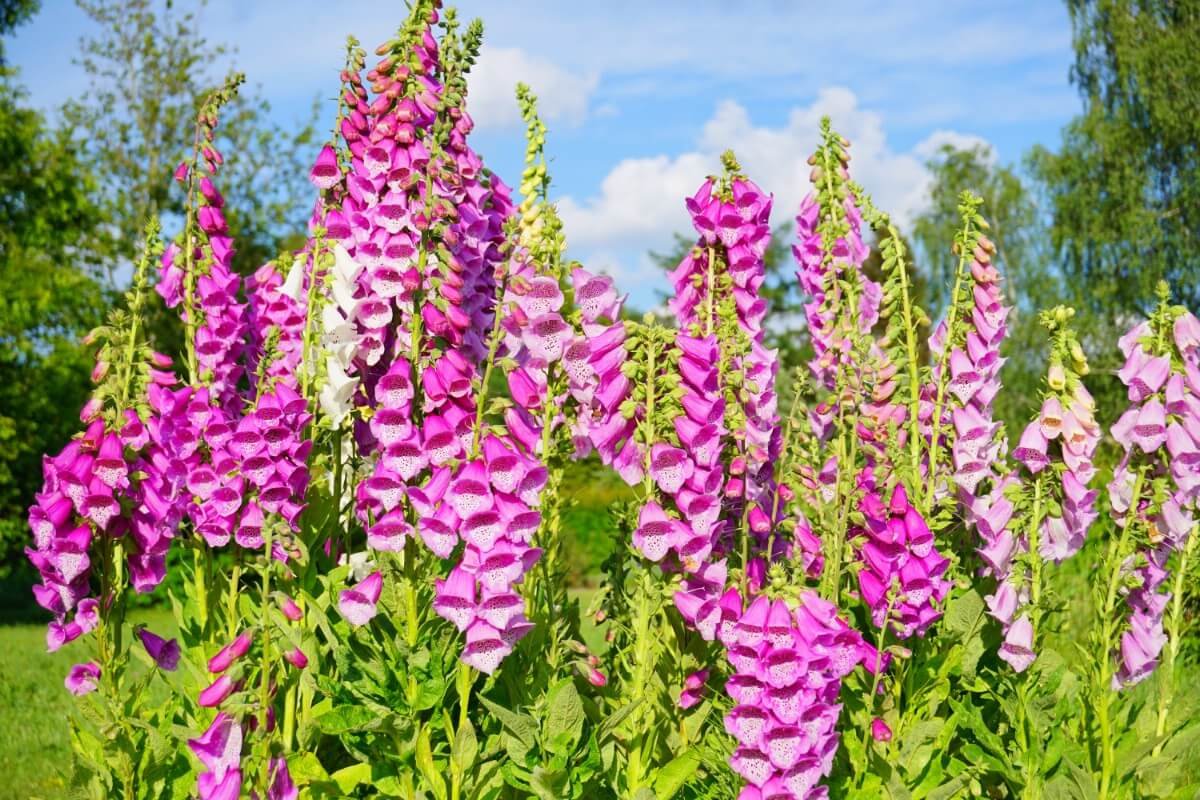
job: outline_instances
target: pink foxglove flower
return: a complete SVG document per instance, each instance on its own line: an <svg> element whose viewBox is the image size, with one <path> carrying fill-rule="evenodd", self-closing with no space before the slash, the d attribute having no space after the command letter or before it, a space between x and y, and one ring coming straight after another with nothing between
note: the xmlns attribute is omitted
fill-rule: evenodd
<svg viewBox="0 0 1200 800"><path fill-rule="evenodd" d="M240 769L243 734L240 723L226 712L219 712L205 732L199 737L188 740L188 746L207 770L199 775L199 790L202 798L228 796L236 798L241 787L241 773ZM216 794L219 790L227 794Z"/></svg>
<svg viewBox="0 0 1200 800"><path fill-rule="evenodd" d="M906 492L900 483L893 490L886 505L870 482L863 485L866 492L859 506L867 525L854 531L858 553L863 565L858 575L861 596L872 610L872 620L877 627L889 626L898 637L923 636L931 624L941 616L941 606L951 585L943 576L949 563L935 548L932 533L919 511L909 503Z"/></svg>
<svg viewBox="0 0 1200 800"><path fill-rule="evenodd" d="M838 743L837 723L841 707L837 701L842 679L861 662L875 658L858 634L837 616L835 607L811 593L805 593L794 610L783 600L770 601L764 596L758 596L733 624L733 635L727 656L734 670L725 687L735 704L725 718L726 731L738 741L729 765L748 783L747 791L771 792L765 795L807 797L831 771Z"/></svg>
<svg viewBox="0 0 1200 800"><path fill-rule="evenodd" d="M65 681L65 686L73 695L80 696L88 694L96 690L101 674L100 667L94 661L73 665Z"/></svg>
<svg viewBox="0 0 1200 800"><path fill-rule="evenodd" d="M371 621L377 613L377 604L382 594L383 577L381 572L376 571L372 573L350 589L341 591L339 595L338 606L346 620L354 626L360 626L365 625Z"/></svg>
<svg viewBox="0 0 1200 800"><path fill-rule="evenodd" d="M1113 688L1123 688L1142 681L1152 673L1167 639L1162 620L1170 595L1162 588L1168 576L1167 565L1172 552L1183 545L1191 533L1200 487L1197 477L1200 452L1200 384L1193 334L1200 326L1189 312L1172 309L1163 301L1150 322L1137 325L1118 342L1127 361L1118 374L1127 387L1131 405L1112 428L1113 435L1125 452L1108 487L1115 520L1123 531L1122 542L1129 542L1119 569L1138 584L1124 594L1130 613L1116 649L1119 668L1113 678ZM1165 482L1167 497L1163 500L1145 489L1154 478ZM1126 527L1140 516L1148 536L1129 537ZM1133 497L1139 472L1143 475L1141 495Z"/></svg>

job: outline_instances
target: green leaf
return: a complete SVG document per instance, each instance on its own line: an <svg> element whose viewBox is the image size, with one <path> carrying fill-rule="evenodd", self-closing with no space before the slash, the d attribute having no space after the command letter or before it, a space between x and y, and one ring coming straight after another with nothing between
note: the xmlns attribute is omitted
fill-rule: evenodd
<svg viewBox="0 0 1200 800"><path fill-rule="evenodd" d="M339 735L347 733L376 729L381 725L382 721L378 714L362 706L344 705L339 706L317 718L316 722L319 729L324 733L331 735Z"/></svg>
<svg viewBox="0 0 1200 800"><path fill-rule="evenodd" d="M953 597L947 605L943 625L944 630L958 634L958 639L964 639L971 635L982 625L985 605L983 600L977 589L972 588L971 590Z"/></svg>
<svg viewBox="0 0 1200 800"><path fill-rule="evenodd" d="M689 749L678 755L657 772L654 779L654 792L657 800L671 800L683 785L697 769L701 762L701 755L697 750Z"/></svg>
<svg viewBox="0 0 1200 800"><path fill-rule="evenodd" d="M584 722L584 713L581 701L572 679L568 678L558 683L549 693L547 717L544 723L544 736L546 740L553 740L565 732L572 743L577 742L581 736Z"/></svg>
<svg viewBox="0 0 1200 800"><path fill-rule="evenodd" d="M565 770L547 770L539 766L534 769L529 781L530 788L540 800L563 800L565 795L563 791L567 785L568 775Z"/></svg>
<svg viewBox="0 0 1200 800"><path fill-rule="evenodd" d="M945 725L944 721L940 719L935 719L922 722L911 728L906 730L902 738L900 757L906 774L911 777L919 775L924 769L928 763L933 751L934 740Z"/></svg>
<svg viewBox="0 0 1200 800"><path fill-rule="evenodd" d="M434 762L430 741L429 729L423 727L418 735L416 747L416 762L419 770L427 783L438 800L446 800L447 791L445 781L440 770Z"/></svg>
<svg viewBox="0 0 1200 800"><path fill-rule="evenodd" d="M469 720L464 720L456 733L451 752L451 759L461 772L465 773L473 764L477 755L478 744L474 728Z"/></svg>
<svg viewBox="0 0 1200 800"><path fill-rule="evenodd" d="M607 737L639 706L639 701L633 701L625 705L608 715L600 726L599 731L601 738Z"/></svg>
<svg viewBox="0 0 1200 800"><path fill-rule="evenodd" d="M510 757L515 761L523 764L527 753L535 747L537 742L537 724L531 716L514 712L495 703L485 697L479 696L480 700L499 721L506 733L505 740L506 749Z"/></svg>
<svg viewBox="0 0 1200 800"><path fill-rule="evenodd" d="M304 786L313 782L330 780L330 776L315 754L308 752L291 756L288 761L289 772L294 782L299 786Z"/></svg>
<svg viewBox="0 0 1200 800"><path fill-rule="evenodd" d="M358 763L339 770L330 776L343 793L348 793L356 787L371 780L371 768L369 764Z"/></svg>

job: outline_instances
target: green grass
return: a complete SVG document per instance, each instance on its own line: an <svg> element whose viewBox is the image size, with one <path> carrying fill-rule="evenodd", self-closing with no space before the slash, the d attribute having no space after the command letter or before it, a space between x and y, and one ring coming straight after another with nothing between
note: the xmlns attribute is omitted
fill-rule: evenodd
<svg viewBox="0 0 1200 800"><path fill-rule="evenodd" d="M71 762L68 718L76 710L75 698L63 687L66 675L73 663L88 660L89 652L84 642L69 645L55 653L46 653L45 625L21 623L0 626L0 800L58 799L68 797L67 778ZM165 632L174 626L167 610L138 611L134 616L158 632Z"/></svg>
<svg viewBox="0 0 1200 800"><path fill-rule="evenodd" d="M65 795L65 773L70 761L67 720L74 707L74 699L64 688L63 681L72 663L84 657L85 651L68 646L56 653L47 653L45 647L45 626L21 624L0 627L0 776L0 800L14 800L35 797L60 797Z"/></svg>

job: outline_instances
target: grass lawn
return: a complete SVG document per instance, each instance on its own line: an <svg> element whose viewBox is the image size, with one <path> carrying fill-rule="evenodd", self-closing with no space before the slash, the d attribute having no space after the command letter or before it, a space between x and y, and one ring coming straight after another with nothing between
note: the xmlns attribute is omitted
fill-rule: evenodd
<svg viewBox="0 0 1200 800"><path fill-rule="evenodd" d="M75 708L75 700L65 689L64 680L72 664L88 659L87 645L72 644L55 653L46 653L45 624L22 624L0 625L0 800L56 800L67 797L67 775L70 765L68 718ZM170 612L165 610L135 611L133 619L147 623L153 630L165 632L173 627Z"/></svg>
<svg viewBox="0 0 1200 800"><path fill-rule="evenodd" d="M70 757L66 719L74 706L74 699L64 688L63 681L72 663L85 655L85 650L69 647L52 654L45 650L45 625L21 625L0 627L0 777L0 800L13 800L38 797L49 798L66 796L63 771L69 767Z"/></svg>

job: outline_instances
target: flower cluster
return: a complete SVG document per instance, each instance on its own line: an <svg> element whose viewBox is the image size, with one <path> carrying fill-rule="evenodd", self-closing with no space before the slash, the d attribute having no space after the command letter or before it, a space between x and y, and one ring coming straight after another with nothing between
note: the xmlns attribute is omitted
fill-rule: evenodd
<svg viewBox="0 0 1200 800"><path fill-rule="evenodd" d="M90 548L94 536L112 536L121 532L114 528L128 521L121 519L117 493L127 488L129 470L121 440L116 434L105 433L103 420L94 420L84 435L68 444L57 456L45 459L43 464L44 484L29 512L29 523L33 533L34 547L26 552L43 581L33 589L38 603L55 615L47 634L48 650L53 651L95 628L99 621L97 599L89 598Z"/></svg>
<svg viewBox="0 0 1200 800"><path fill-rule="evenodd" d="M116 567L107 560L125 557L130 581L138 592L148 591L161 581L172 530L162 531L155 523L155 513L162 503L153 488L155 465L149 457L149 432L141 420L153 417L144 400L174 383L169 358L150 350L138 336L138 322L148 290L149 261L160 251L156 225L149 224L144 253L136 267L133 284L126 298L128 310L113 312L109 323L88 336L88 343L100 343L93 375L97 387L79 415L88 428L55 456L43 459L44 484L28 514L34 547L26 551L42 580L32 589L38 603L55 615L46 632L48 648L52 651L96 628L114 598L91 598L90 576L94 566L105 572ZM92 564L97 555L102 563Z"/></svg>
<svg viewBox="0 0 1200 800"><path fill-rule="evenodd" d="M982 573L996 577L997 589L986 598L990 614L1002 624L1005 637L998 654L1017 672L1023 672L1034 661L1036 627L1041 611L1035 605L1041 593L1041 561L1060 562L1079 551L1095 517L1096 491L1086 488L1096 473L1091 460L1101 435L1093 414L1094 402L1080 378L1088 372L1086 360L1073 331L1064 324L1074 311L1060 306L1041 318L1053 337L1046 393L1039 415L1028 424L1011 456L1024 467L1024 475L1015 472L995 482L990 492L970 500L974 521L984 543L978 551L985 565Z"/></svg>
<svg viewBox="0 0 1200 800"><path fill-rule="evenodd" d="M920 512L912 506L902 484L896 484L886 505L868 474L864 473L860 478L864 492L859 508L865 519L865 525L850 532L857 539L857 550L862 563L858 578L862 599L870 606L873 624L881 628L888 626L899 637L922 636L941 615L941 606L952 584L943 577L949 562L935 548L933 535Z"/></svg>
<svg viewBox="0 0 1200 800"><path fill-rule="evenodd" d="M1134 552L1119 551L1117 557L1125 559L1123 569L1133 573L1137 585L1127 592L1128 626L1120 640L1120 668L1113 678L1114 687L1129 686L1142 680L1153 671L1167 638L1163 628L1163 613L1171 595L1159 590L1167 576L1166 564L1172 552L1183 547L1194 527L1193 515L1200 492L1200 389L1200 370L1197 349L1200 344L1200 321L1187 311L1167 306L1164 299L1151 321L1138 324L1118 342L1126 360L1118 375L1127 388L1131 405L1112 428L1112 435L1125 451L1108 488L1114 515L1123 532L1122 543L1144 528L1144 536L1134 540ZM1153 492L1146 491L1151 484L1161 487Z"/></svg>
<svg viewBox="0 0 1200 800"><path fill-rule="evenodd" d="M797 242L792 249L798 267L797 276L802 290L809 298L805 305L805 314L815 354L809 366L819 385L829 390L835 389L839 372L854 360L856 339L869 333L878 319L882 293L880 285L867 277L862 268L870 251L862 236L863 220L854 195L843 191L848 180L849 143L833 132L826 118L822 123L823 143L810 163L814 163L811 179L815 189L802 202L796 220ZM820 436L827 432L829 417L818 413L813 420Z"/></svg>
<svg viewBox="0 0 1200 800"><path fill-rule="evenodd" d="M725 718L725 728L739 743L729 763L748 783L739 796L739 800L825 797L825 790L817 785L830 773L838 744L837 722L841 708L837 701L842 679L861 662L873 669L877 654L837 615L835 606L806 591L794 607L785 600L759 595L727 628L728 657L733 669L725 688L736 704Z"/></svg>
<svg viewBox="0 0 1200 800"><path fill-rule="evenodd" d="M1000 388L999 372L1005 360L1000 355L1000 346L1007 332L1006 319L1010 309L1004 303L998 271L991 262L994 247L986 237L980 236L971 252L969 268L972 281L970 320L962 319L966 333L961 345L956 341L957 333L949 329L948 321L943 321L935 332L933 348L940 359L946 346L950 348L947 361L949 370L947 390L958 402L952 413L954 433L952 446L953 478L965 505L969 505L982 481L997 479L992 467L1003 453L1006 444L997 436L1001 425L993 419L992 403ZM932 406L926 405L925 410L932 414Z"/></svg>
<svg viewBox="0 0 1200 800"><path fill-rule="evenodd" d="M360 451L373 455L369 477L357 485L356 508L372 550L401 551L414 532L439 558L449 558L465 543L458 565L436 583L435 610L467 633L463 660L490 673L529 629L515 586L540 555L529 543L541 520L537 509L547 472L536 459L539 427L509 423L507 432L489 431L483 420L483 398L492 361L500 354L522 359L521 369L510 373L510 382L528 381L530 393L512 392L522 408L541 404L546 367L561 357L569 329L559 313L563 299L556 282L508 274L504 227L513 210L507 186L485 170L465 139L473 124L460 102L466 88L462 69L473 61L478 39L436 41L431 27L439 17L431 6L414 17L418 24L388 46L389 54L368 74L374 101L355 70L345 72L348 113L340 126L349 168L344 172L331 145L312 168L311 179L324 193L313 220L334 242L335 259L322 319L329 377L322 405L339 422L353 399L370 405L367 423L355 429ZM371 620L383 586L377 572L342 594L341 607L353 625ZM500 324L511 352L498 354Z"/></svg>

